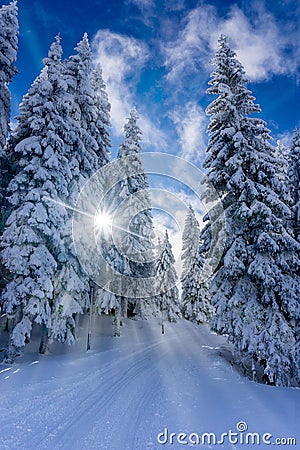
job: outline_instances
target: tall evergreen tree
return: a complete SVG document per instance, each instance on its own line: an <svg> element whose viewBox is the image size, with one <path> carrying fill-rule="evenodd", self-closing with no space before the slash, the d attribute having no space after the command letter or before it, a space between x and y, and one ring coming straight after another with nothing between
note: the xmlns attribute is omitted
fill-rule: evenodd
<svg viewBox="0 0 300 450"><path fill-rule="evenodd" d="M15 64L17 58L19 26L18 25L18 13L17 2L13 1L8 5L3 5L0 9L0 231L1 233L8 215L8 204L6 200L6 188L11 178L12 166L12 162L7 150L5 147L8 139L11 110L10 105L11 96L8 85L12 80L17 71Z"/></svg>
<svg viewBox="0 0 300 450"><path fill-rule="evenodd" d="M289 186L291 194L292 216L291 226L294 236L298 243L300 243L300 158L300 130L298 127L294 132L293 138L291 144L289 155L289 168L288 172L289 178ZM298 382L300 385L300 320L298 315L298 320L296 320L295 327L295 339L296 341L294 351L295 357L296 369L298 373ZM299 276L299 270L298 273Z"/></svg>
<svg viewBox="0 0 300 450"><path fill-rule="evenodd" d="M140 279L139 288L138 292L132 292L132 283L128 282L124 288L124 299L125 305L122 310L126 310L126 303L128 299L138 316L142 317L146 317L155 313L155 302L147 290L150 287L147 280L154 274L153 233L153 227L148 179L142 161L142 132L137 123L138 117L135 107L130 112L128 120L124 127L124 140L119 149L118 156L119 168L121 175L121 180L117 187L118 191L118 216L123 218L120 225L115 234L117 244L121 252L129 261L131 277Z"/></svg>
<svg viewBox="0 0 300 450"><path fill-rule="evenodd" d="M0 9L0 149L1 155L6 143L7 135L8 137L10 118L10 92L7 85L11 82L13 77L17 72L15 64L17 58L19 26L18 25L18 14L17 1L13 1L8 5L3 5Z"/></svg>
<svg viewBox="0 0 300 450"><path fill-rule="evenodd" d="M229 48L226 37L222 36L219 41L219 48L213 60L215 67L208 92L218 97L207 107L207 114L211 116L209 127L209 142L204 166L208 171L207 178L217 191L221 199L225 213L227 236L224 255L221 260L211 287L213 296L212 301L216 308L216 313L211 322L212 327L217 333L228 335L228 339L234 344L237 354L242 358L253 357L253 363L257 360L264 365L265 375L273 383L285 385L290 383L295 375L293 371L294 325L299 309L299 279L295 272L299 266L297 254L299 247L286 228L286 216L290 214L290 210L281 200L280 191L283 185L277 177L277 161L274 155L274 149L269 142L269 133L263 120L248 116L260 111L246 85L248 81L241 63L237 59L235 53ZM211 199L211 191L208 187L204 196Z"/></svg>
<svg viewBox="0 0 300 450"><path fill-rule="evenodd" d="M50 49L49 56L44 62L45 67L24 98L21 108L20 124L16 129L13 138L16 153L18 154L17 171L9 186L12 209L2 240L3 248L1 255L3 263L11 273L12 281L7 285L2 297L6 312L14 316L7 360L13 360L17 347L22 347L29 338L33 322L42 324L46 328L51 326L51 311L54 295L53 283L59 263L65 262L64 230L67 219L67 210L55 201L66 199L68 192L67 188L71 178L68 168L68 162L62 151L64 143L61 135L65 125L59 109L64 86L61 80L60 71L61 46L58 37ZM48 202L49 197L54 201Z"/></svg>
<svg viewBox="0 0 300 450"><path fill-rule="evenodd" d="M68 187L68 196L66 201L68 205L75 206L82 187L98 169L108 162L109 156L108 149L111 145L108 129L110 125L110 108L101 71L99 65L93 72L91 66L91 52L86 32L75 49L77 53L64 62L63 73L66 83L67 94L64 101L64 108L68 113L68 126L66 133L69 145L65 146L65 155L69 161L72 179ZM56 279L55 299L52 311L52 326L50 335L51 340L56 339L62 342L72 343L76 337L75 328L75 314L87 310L90 306L90 291L91 287L88 275L84 272L76 255L72 239L72 210L69 210L68 228L65 237L67 252L66 263L61 267Z"/></svg>
<svg viewBox="0 0 300 450"><path fill-rule="evenodd" d="M294 133L289 154L289 186L291 194L292 200L293 216L292 225L294 232L295 237L299 243L300 241L300 158L300 129L296 129Z"/></svg>
<svg viewBox="0 0 300 450"><path fill-rule="evenodd" d="M91 50L86 32L82 39L75 48L76 54L71 56L68 60L64 61L64 75L68 88L68 92L71 105L71 109L69 119L69 136L72 142L71 152L68 156L73 176L73 180L69 188L70 195L69 200L73 206L75 205L80 191L86 181L101 167L109 161L109 155L108 148L111 144L107 128L110 124L110 105L107 98L101 72L99 68L92 72Z"/></svg>
<svg viewBox="0 0 300 450"><path fill-rule="evenodd" d="M156 265L156 275L157 293L158 291L157 300L158 306L161 313L162 323L162 333L164 333L164 324L166 320L174 322L181 317L179 294L179 292L176 284L178 279L174 265L175 261L167 231L166 231L160 255L158 255Z"/></svg>
<svg viewBox="0 0 300 450"><path fill-rule="evenodd" d="M204 265L203 257L200 251L200 233L199 224L196 218L192 206L190 205L186 216L182 239L182 260L183 268L181 277L182 289L181 299L183 316L189 320L199 323L204 323L208 322L213 313L213 309L209 299L209 292L206 285L205 274L203 273Z"/></svg>
<svg viewBox="0 0 300 450"><path fill-rule="evenodd" d="M110 136L108 129L111 125L110 114L111 107L106 90L106 86L103 79L101 65L97 64L96 68L92 71L90 80L91 84L93 102L95 115L91 114L93 119L88 121L90 135L97 141L97 148L96 152L99 158L98 163L98 167L102 167L109 162L109 153L108 149L112 146Z"/></svg>

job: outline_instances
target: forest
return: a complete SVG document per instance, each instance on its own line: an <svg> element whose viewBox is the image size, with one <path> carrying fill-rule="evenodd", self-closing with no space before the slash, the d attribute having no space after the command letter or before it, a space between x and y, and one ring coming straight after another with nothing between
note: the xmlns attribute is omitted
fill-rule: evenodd
<svg viewBox="0 0 300 450"><path fill-rule="evenodd" d="M163 334L166 321L175 322L181 318L200 324L206 323L214 333L225 336L233 347L237 364L250 367L253 380L279 386L299 386L300 374L300 131L296 128L290 147L273 144L267 125L259 116L260 108L248 87L249 81L243 67L224 35L220 35L218 49L213 59L213 70L207 91L212 100L205 112L209 115L208 141L203 168L205 172L203 200L213 205L200 224L192 206L188 206L182 237L182 272L179 278L174 266L175 261L167 229L162 240L154 242L149 179L143 164L142 133L136 108L132 107L124 127L123 140L118 149L115 164L111 166L110 105L100 65L94 66L87 33L75 48L75 54L62 61L61 37L56 36L43 63L43 68L23 98L15 129L11 129L11 99L9 85L17 71L18 37L18 9L16 0L0 8L0 143L1 177L0 181L1 233L1 333L6 336L7 345L3 353L3 361L10 365L30 341L34 325L40 328L40 352L44 354L54 341L71 345L77 340L79 316L93 314L110 314L114 316L114 336L119 336L124 318L145 320L159 317ZM74 240L74 215L89 212L91 227L83 232L96 242L103 261L102 267L87 244L81 254L88 262L89 271L84 270ZM101 201L78 210L78 200L84 187L91 180L96 180L91 188L99 193ZM119 180L107 191L111 176Z"/></svg>

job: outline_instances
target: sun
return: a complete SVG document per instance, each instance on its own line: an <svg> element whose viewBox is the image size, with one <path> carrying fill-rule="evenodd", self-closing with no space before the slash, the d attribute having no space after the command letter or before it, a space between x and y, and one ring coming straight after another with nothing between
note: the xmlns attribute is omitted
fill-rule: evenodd
<svg viewBox="0 0 300 450"><path fill-rule="evenodd" d="M107 212L103 211L98 211L94 218L94 225L99 231L110 232L111 232L112 224L112 219L110 215Z"/></svg>

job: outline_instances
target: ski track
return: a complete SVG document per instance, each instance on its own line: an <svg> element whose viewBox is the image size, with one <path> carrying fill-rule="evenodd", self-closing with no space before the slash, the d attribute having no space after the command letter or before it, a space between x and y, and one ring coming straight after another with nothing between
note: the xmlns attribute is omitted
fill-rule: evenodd
<svg viewBox="0 0 300 450"><path fill-rule="evenodd" d="M76 412L71 419L66 421L62 429L59 433L59 443L51 442L49 448L62 449L68 448L70 431L75 442L82 434L82 429L78 430L78 424L83 416L84 418L84 429L87 433L89 428L93 426L92 418L99 417L103 420L108 414L109 403L111 399L117 399L122 400L122 394L124 390L135 382L137 378L144 380L145 372L150 371L147 363L153 349L159 347L159 344L155 344L142 351L137 351L125 359L136 358L129 366L126 370L119 371L119 363L113 364L105 371L108 376L109 369L113 368L112 381L116 376L116 381L110 382L109 376L105 384L99 383L83 401L80 401L76 408ZM57 434L60 428L51 430L50 434ZM74 448L83 448L81 445L75 444ZM103 372L99 371L98 375L105 375ZM48 448L42 445L40 448ZM133 388L128 390L132 392ZM156 370L153 368L152 373ZM149 379L148 373L146 378Z"/></svg>
<svg viewBox="0 0 300 450"><path fill-rule="evenodd" d="M116 345L109 350L84 354L77 358L53 357L29 364L22 364L0 373L2 386L6 387L1 396L0 450L160 450L164 448L177 450L186 447L178 444L160 446L155 438L165 427L174 432L226 431L240 420L247 420L254 431L267 416L269 420L260 428L265 432L269 431L268 426L284 431L291 437L296 415L296 401L291 393L299 398L299 390L282 391L257 385L240 376L220 355L223 350L228 351L224 339L209 332L207 328L184 322L167 326L165 336L161 335L157 324L144 325L130 321L131 330L126 328L127 340L115 340ZM243 448L227 443L216 447L225 450L238 450ZM285 400L284 392L289 392L292 404ZM198 448L213 448L209 445L202 445ZM274 401L278 403L278 408L273 407ZM289 408L289 419L285 417Z"/></svg>

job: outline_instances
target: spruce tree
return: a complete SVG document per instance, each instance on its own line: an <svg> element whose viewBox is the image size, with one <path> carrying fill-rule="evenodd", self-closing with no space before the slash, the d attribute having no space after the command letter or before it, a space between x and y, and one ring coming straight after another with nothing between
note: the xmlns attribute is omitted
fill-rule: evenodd
<svg viewBox="0 0 300 450"><path fill-rule="evenodd" d="M64 147L66 156L69 162L72 179L68 187L68 196L66 201L68 205L75 206L80 192L85 183L90 179L95 172L108 162L109 148L111 144L108 129L110 125L110 106L105 89L100 65L93 72L91 65L91 52L88 39L86 32L75 49L77 53L64 62L63 73L66 83L67 94L63 103L72 109L68 110L68 128L65 133L69 144ZM86 311L90 306L90 294L91 286L88 275L84 272L77 257L72 240L72 209L69 210L68 228L65 237L67 252L66 263L61 267L56 279L55 290L55 300L52 313L52 327L50 335L51 340L55 339L61 342L72 343L76 337L75 322L75 314ZM94 258L91 253L88 258ZM85 205L86 210L90 205Z"/></svg>
<svg viewBox="0 0 300 450"><path fill-rule="evenodd" d="M110 105L107 98L100 68L92 70L91 50L86 32L82 39L75 48L77 53L64 62L64 77L66 81L71 107L69 118L69 137L72 143L69 148L70 152L68 156L73 177L72 183L69 187L69 201L74 207L81 189L87 180L101 167L109 161L109 155L108 148L111 144L107 127L110 127Z"/></svg>
<svg viewBox="0 0 300 450"><path fill-rule="evenodd" d="M10 342L7 360L13 360L17 348L25 345L25 341L29 339L33 323L39 323L46 328L51 327L51 312L54 296L54 279L59 264L65 262L65 254L64 233L68 215L66 209L57 202L66 199L71 175L68 169L68 162L62 151L64 144L62 134L65 124L58 108L64 91L64 84L61 80L60 71L61 46L58 37L51 47L44 68L24 98L21 108L20 122L13 135L14 150L18 156L17 171L9 185L10 199L12 211L7 221L7 226L3 234L1 258L4 265L11 273L11 278L2 295L5 310L12 318Z"/></svg>
<svg viewBox="0 0 300 450"><path fill-rule="evenodd" d="M164 324L166 320L174 322L181 317L179 294L179 292L176 284L178 279L174 265L175 261L167 231L166 231L160 255L158 255L156 263L156 269L155 273L156 275L157 293L158 291L157 300L158 306L161 313L162 323L162 333L164 333Z"/></svg>
<svg viewBox="0 0 300 450"><path fill-rule="evenodd" d="M213 308L210 302L209 292L206 283L204 268L204 260L200 250L200 233L199 224L196 218L192 206L190 205L186 216L182 239L182 260L183 268L181 277L182 289L181 299L183 316L187 319L199 323L207 323L212 315Z"/></svg>
<svg viewBox="0 0 300 450"><path fill-rule="evenodd" d="M300 129L295 129L293 137L291 144L289 155L289 169L288 173L289 177L289 186L291 194L292 200L292 208L293 212L292 225L295 237L299 243L300 241L300 163L299 159L300 155Z"/></svg>
<svg viewBox="0 0 300 450"><path fill-rule="evenodd" d="M289 168L288 172L289 180L289 186L291 194L291 201L292 215L291 226L294 236L298 243L300 243L300 163L299 159L300 155L300 130L298 127L294 132L294 133L289 152ZM300 385L300 313L299 310L295 325L295 346L294 351L296 368L295 369L298 374L298 382ZM300 275L299 270L297 275Z"/></svg>
<svg viewBox="0 0 300 450"><path fill-rule="evenodd" d="M225 213L227 235L224 253L211 286L212 294L212 301L216 308L216 313L211 322L212 329L221 334L225 334L234 345L237 353L241 359L253 358L253 374L255 370L255 361L259 361L264 367L265 376L270 382L280 385L286 385L291 383L295 374L293 370L294 326L299 305L299 280L295 272L300 265L297 255L298 245L286 228L286 217L291 213L289 208L281 199L282 184L277 177L277 162L274 149L269 142L269 133L263 120L248 116L261 110L254 102L254 98L246 86L248 81L241 63L237 59L235 53L229 48L226 37L222 36L219 41L219 48L213 60L215 67L208 92L218 97L207 107L207 114L211 116L209 127L209 142L204 167L208 170L207 179L213 185L221 199ZM207 199L212 197L211 191L208 187L205 194ZM208 227L203 237L210 240Z"/></svg>
<svg viewBox="0 0 300 450"><path fill-rule="evenodd" d="M109 162L109 149L112 145L108 128L111 127L110 113L111 107L106 90L106 86L103 79L101 65L97 64L96 68L92 71L90 80L91 86L94 110L94 114L91 114L93 119L88 121L90 135L96 140L97 146L96 152L98 156L98 167L102 167Z"/></svg>
<svg viewBox="0 0 300 450"><path fill-rule="evenodd" d="M17 1L13 1L8 5L3 5L0 9L0 155L2 156L9 130L10 116L10 92L7 85L11 82L13 77L17 72L15 64L17 58L19 26L18 25L18 14Z"/></svg>
<svg viewBox="0 0 300 450"><path fill-rule="evenodd" d="M6 147L7 140L10 129L10 120L11 112L10 108L11 96L8 86L17 72L15 64L17 58L19 26L18 25L18 13L17 2L13 1L8 5L3 5L0 9L0 233L2 232L4 225L9 213L9 206L6 197L6 192L7 186L12 176L12 156ZM1 266L1 273L4 271Z"/></svg>
<svg viewBox="0 0 300 450"><path fill-rule="evenodd" d="M55 301L52 314L52 321L51 340L56 339L60 341L71 343L76 336L75 329L75 319L73 309L67 307L67 304L73 304L74 295L68 298L68 292L70 288L70 279L76 279L76 283L72 285L76 290L75 300L77 296L81 308L77 308L77 312L85 311L89 308L90 288L89 277L83 270L77 257L72 239L72 207L75 207L81 191L84 185L98 169L108 162L108 148L111 144L107 128L110 124L109 113L110 109L101 72L99 67L92 73L91 52L86 32L76 47L76 53L63 63L62 74L66 84L66 93L63 103L63 109L68 119L68 127L66 131L66 140L69 144L64 147L64 155L68 158L71 175L66 202L70 206L68 220L68 230L65 237L67 252L67 263L61 268L61 272L57 277L55 296Z"/></svg>
<svg viewBox="0 0 300 450"><path fill-rule="evenodd" d="M116 222L117 226L115 236L117 245L124 257L129 263L131 277L140 280L138 291L132 292L133 284L129 282L124 285L124 300L125 304L122 308L126 315L126 303L129 298L130 307L135 309L136 315L145 318L155 314L155 303L151 295L151 288L148 281L154 274L153 233L153 227L148 179L142 161L142 132L137 123L138 115L134 107L124 127L124 141L119 147L118 158L121 182L117 185L118 197L118 215L120 223Z"/></svg>

